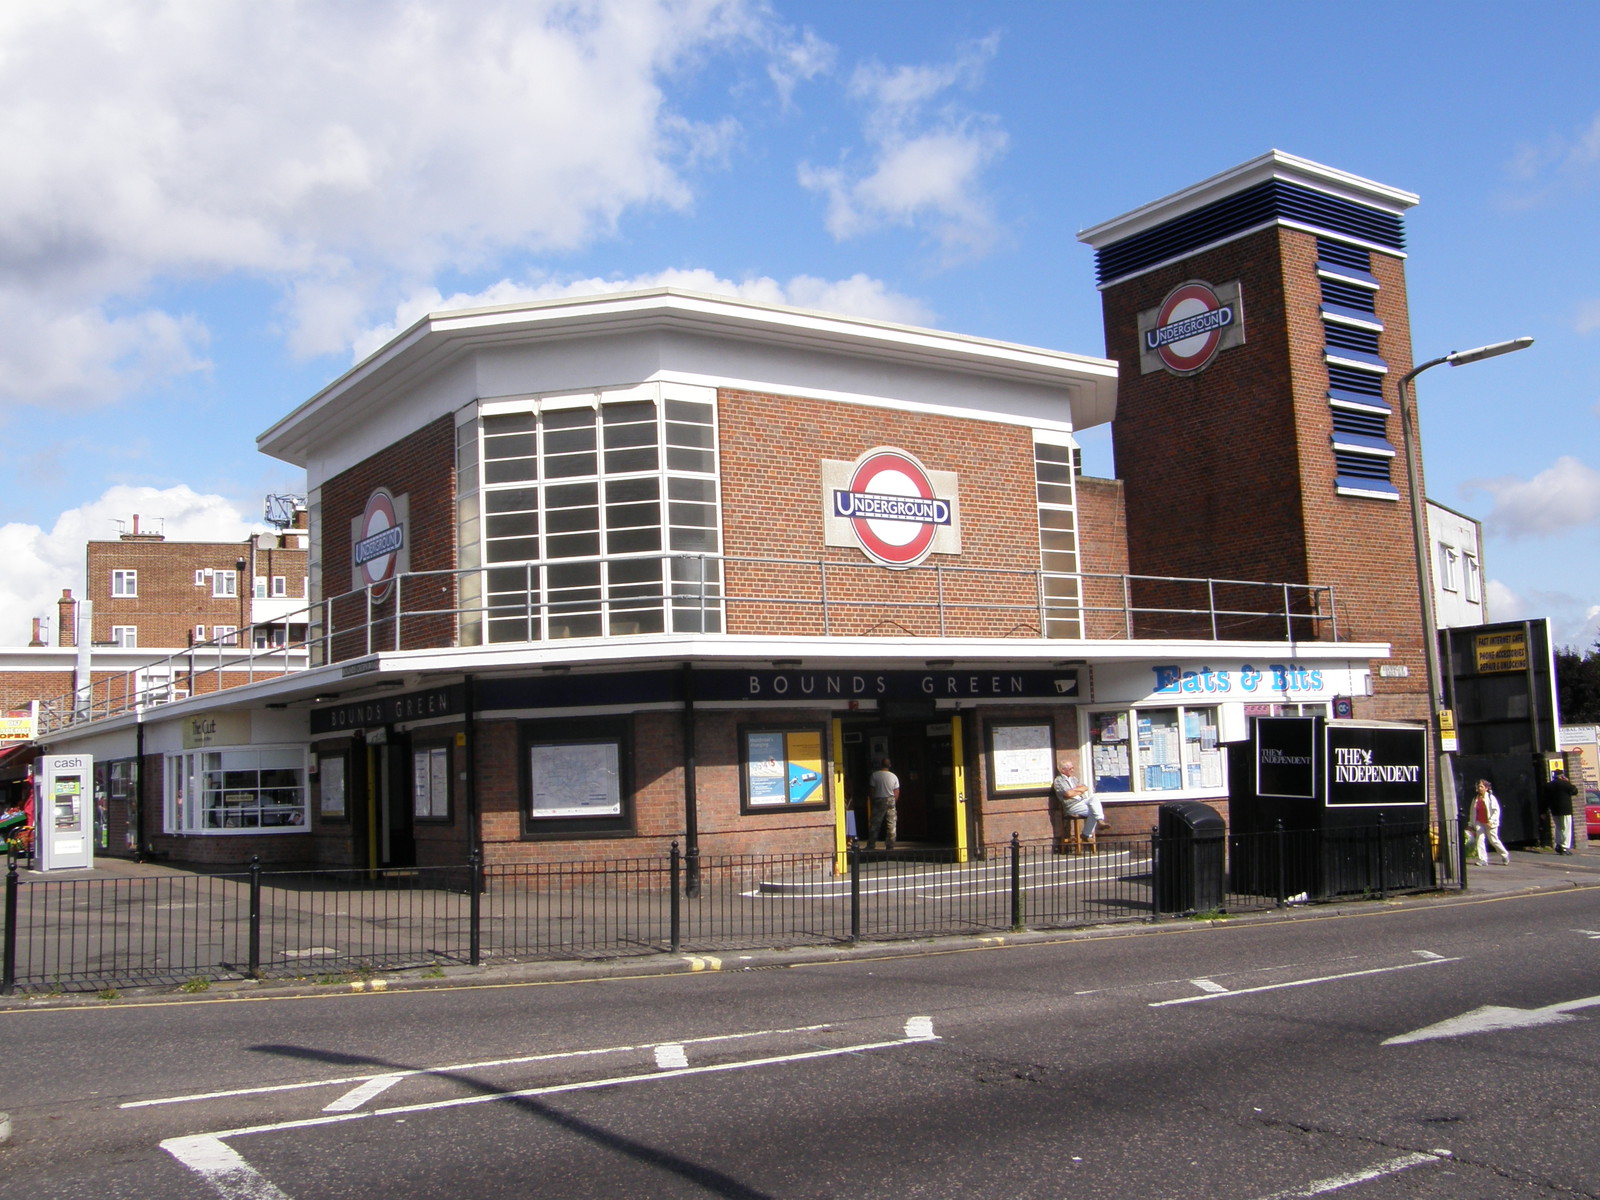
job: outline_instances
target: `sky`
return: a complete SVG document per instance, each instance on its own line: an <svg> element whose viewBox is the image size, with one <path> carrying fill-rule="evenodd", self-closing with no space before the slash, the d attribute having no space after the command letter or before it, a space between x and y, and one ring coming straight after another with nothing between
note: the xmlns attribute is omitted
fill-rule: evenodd
<svg viewBox="0 0 1600 1200"><path fill-rule="evenodd" d="M1418 380L1429 497L1484 520L1491 618L1549 617L1557 644L1588 648L1600 633L1600 252L1600 5L1459 3L1227 4L897 0L557 0L400 3L395 0L55 0L0 5L0 492L0 644L20 644L66 586L81 593L84 540L112 538L134 513L172 538L235 539L260 526L265 495L305 492L302 473L255 451L255 436L426 311L664 284L850 313L1084 354L1105 353L1092 253L1076 232L1276 148L1421 195L1406 217L1411 324L1416 361L1526 334L1532 349ZM1083 434L1089 473L1115 471L1105 428Z"/></svg>

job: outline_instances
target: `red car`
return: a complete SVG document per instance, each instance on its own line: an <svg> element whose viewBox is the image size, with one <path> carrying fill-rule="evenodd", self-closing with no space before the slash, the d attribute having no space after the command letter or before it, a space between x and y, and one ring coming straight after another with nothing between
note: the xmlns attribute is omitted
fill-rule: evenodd
<svg viewBox="0 0 1600 1200"><path fill-rule="evenodd" d="M1592 841L1600 841L1600 791L1593 788L1585 788L1584 803L1588 837Z"/></svg>

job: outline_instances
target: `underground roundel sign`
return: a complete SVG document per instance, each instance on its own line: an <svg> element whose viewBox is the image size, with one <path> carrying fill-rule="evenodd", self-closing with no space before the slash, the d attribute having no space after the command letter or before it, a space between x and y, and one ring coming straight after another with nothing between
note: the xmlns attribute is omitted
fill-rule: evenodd
<svg viewBox="0 0 1600 1200"><path fill-rule="evenodd" d="M381 595L385 594L398 569L399 552L404 544L404 525L397 516L394 499L386 489L379 488L371 494L359 523L353 547L353 563L357 586L372 586Z"/></svg>
<svg viewBox="0 0 1600 1200"><path fill-rule="evenodd" d="M936 494L934 480L918 460L908 452L890 447L878 447L863 454L850 468L845 486L831 488L831 517L846 522L854 541L869 557L891 568L908 568L921 562L933 549L940 530L951 525L954 511L951 499Z"/></svg>
<svg viewBox="0 0 1600 1200"><path fill-rule="evenodd" d="M1208 283L1189 281L1173 289L1156 311L1153 326L1144 329L1142 351L1146 355L1154 354L1166 369L1176 374L1189 375L1204 369L1223 346L1226 332L1234 325L1237 315L1236 305L1225 301Z"/></svg>

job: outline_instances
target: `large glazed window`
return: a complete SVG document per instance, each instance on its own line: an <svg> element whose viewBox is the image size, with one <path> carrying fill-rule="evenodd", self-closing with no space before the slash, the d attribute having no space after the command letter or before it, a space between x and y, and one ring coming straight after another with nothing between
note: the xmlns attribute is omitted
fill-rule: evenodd
<svg viewBox="0 0 1600 1200"><path fill-rule="evenodd" d="M707 388L645 385L606 393L482 402L457 418L458 531L462 566L472 573L463 580L462 641L466 644L523 642L567 638L720 630L721 620L720 517L718 506L715 391Z"/></svg>
<svg viewBox="0 0 1600 1200"><path fill-rule="evenodd" d="M222 834L269 831L281 833L304 832L309 829L304 748L296 746L223 748L167 756L166 828L169 833Z"/></svg>
<svg viewBox="0 0 1600 1200"><path fill-rule="evenodd" d="M1044 608L1044 637L1077 639L1083 637L1082 581L1079 564L1075 496L1075 465L1079 451L1065 435L1035 432L1034 459L1041 559L1041 596Z"/></svg>

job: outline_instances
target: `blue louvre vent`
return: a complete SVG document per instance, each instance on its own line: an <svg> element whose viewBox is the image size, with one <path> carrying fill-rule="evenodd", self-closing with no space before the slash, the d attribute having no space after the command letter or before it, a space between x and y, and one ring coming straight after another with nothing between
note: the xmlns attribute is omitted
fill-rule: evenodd
<svg viewBox="0 0 1600 1200"><path fill-rule="evenodd" d="M1324 278L1321 282L1322 299L1327 303L1368 313L1375 313L1375 305L1376 293L1369 289L1357 287Z"/></svg>
<svg viewBox="0 0 1600 1200"><path fill-rule="evenodd" d="M1377 480L1386 483L1390 482L1390 457L1371 456L1348 450L1334 450L1334 456L1337 476L1367 480Z"/></svg>
<svg viewBox="0 0 1600 1200"><path fill-rule="evenodd" d="M1327 346L1377 355L1378 351L1378 335L1375 331L1330 323L1325 326L1325 338Z"/></svg>
<svg viewBox="0 0 1600 1200"><path fill-rule="evenodd" d="M1386 418L1383 414L1336 408L1332 412L1332 427L1335 432L1383 439L1387 437Z"/></svg>
<svg viewBox="0 0 1600 1200"><path fill-rule="evenodd" d="M1370 252L1363 248L1323 238L1317 238L1318 261L1340 266L1356 268L1364 272L1370 272L1371 264Z"/></svg>
<svg viewBox="0 0 1600 1200"><path fill-rule="evenodd" d="M1248 229L1281 220L1294 221L1399 251L1404 249L1403 223L1397 214L1386 213L1286 181L1271 180L1185 214L1163 224L1097 250L1097 279L1102 285L1208 246ZM1370 257L1347 265L1369 267Z"/></svg>
<svg viewBox="0 0 1600 1200"><path fill-rule="evenodd" d="M1383 396L1383 377L1363 371L1334 364L1328 364L1330 388L1360 396L1370 396L1381 400Z"/></svg>

